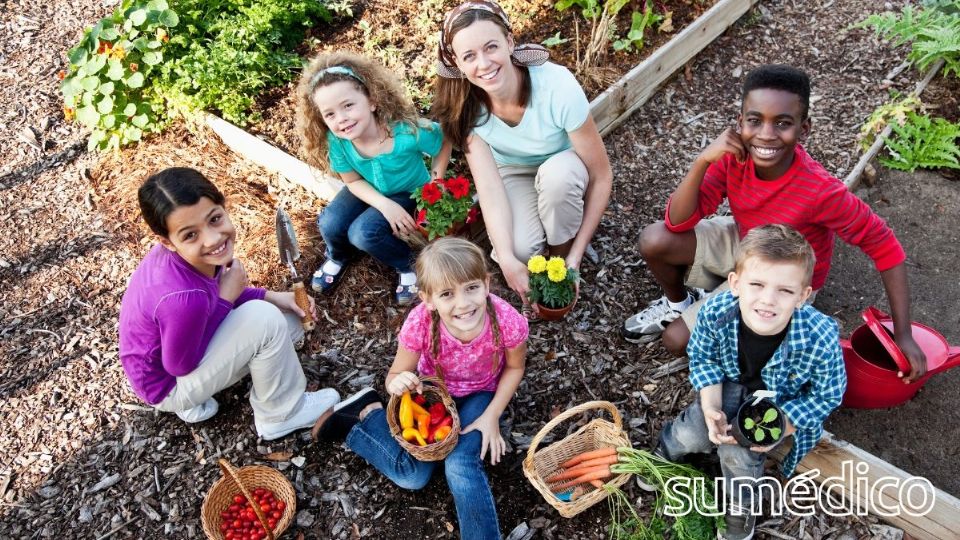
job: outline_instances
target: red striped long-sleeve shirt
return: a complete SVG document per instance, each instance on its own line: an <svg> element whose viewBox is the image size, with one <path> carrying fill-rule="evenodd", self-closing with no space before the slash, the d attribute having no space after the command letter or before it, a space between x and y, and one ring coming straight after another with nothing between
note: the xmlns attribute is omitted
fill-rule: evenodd
<svg viewBox="0 0 960 540"><path fill-rule="evenodd" d="M820 289L826 281L832 257L834 233L845 241L860 248L873 260L877 270L882 272L905 261L904 250L891 229L869 206L849 191L841 181L831 175L798 144L790 170L776 180L767 181L757 178L752 159L739 164L731 153L708 167L700 188L697 208L691 217L679 224L670 223L668 200L665 223L669 231L678 232L690 230L703 218L714 213L725 197L729 200L732 215L738 226L741 239L754 227L770 224L783 224L793 227L809 241L817 257L811 284L814 290Z"/></svg>

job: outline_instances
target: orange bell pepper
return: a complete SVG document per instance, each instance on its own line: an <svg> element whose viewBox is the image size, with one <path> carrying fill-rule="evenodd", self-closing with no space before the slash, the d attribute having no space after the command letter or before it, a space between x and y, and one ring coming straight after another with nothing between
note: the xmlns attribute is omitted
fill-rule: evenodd
<svg viewBox="0 0 960 540"><path fill-rule="evenodd" d="M434 442L439 442L446 438L450 433L452 429L451 426L444 425L439 427L434 431L433 438Z"/></svg>

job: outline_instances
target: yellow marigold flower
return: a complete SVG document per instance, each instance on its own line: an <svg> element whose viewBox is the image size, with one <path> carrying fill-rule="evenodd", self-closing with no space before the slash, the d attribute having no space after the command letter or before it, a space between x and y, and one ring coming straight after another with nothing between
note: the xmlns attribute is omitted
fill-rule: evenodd
<svg viewBox="0 0 960 540"><path fill-rule="evenodd" d="M118 46L112 48L109 53L111 57L122 60L126 56L126 52L123 47L118 45Z"/></svg>
<svg viewBox="0 0 960 540"><path fill-rule="evenodd" d="M560 257L551 257L547 263L547 270L557 272L561 270L565 271L566 267L566 264L564 259Z"/></svg>
<svg viewBox="0 0 960 540"><path fill-rule="evenodd" d="M547 271L548 279L553 282L562 282L566 278L567 274L567 270L563 265L559 268L550 268L548 267Z"/></svg>
<svg viewBox="0 0 960 540"><path fill-rule="evenodd" d="M529 271L532 273L540 273L548 268L548 264L545 258L541 255L535 255L529 259L527 266Z"/></svg>

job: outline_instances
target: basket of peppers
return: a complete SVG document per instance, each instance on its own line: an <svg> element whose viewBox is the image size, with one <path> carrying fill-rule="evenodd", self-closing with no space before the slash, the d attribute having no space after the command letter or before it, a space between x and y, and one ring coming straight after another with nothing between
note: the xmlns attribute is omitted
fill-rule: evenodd
<svg viewBox="0 0 960 540"><path fill-rule="evenodd" d="M444 459L456 446L460 429L460 422L455 405L442 380L436 377L422 377L423 393L413 395L409 392L405 392L400 396L391 396L388 402L386 414L391 433L400 445L416 459L420 461L439 461Z"/></svg>

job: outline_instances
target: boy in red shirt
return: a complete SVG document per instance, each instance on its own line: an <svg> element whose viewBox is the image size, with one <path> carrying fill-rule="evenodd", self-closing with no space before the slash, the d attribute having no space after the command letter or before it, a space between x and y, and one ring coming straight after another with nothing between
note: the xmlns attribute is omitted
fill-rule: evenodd
<svg viewBox="0 0 960 540"><path fill-rule="evenodd" d="M902 375L908 382L926 373L926 358L912 337L905 255L901 245L885 222L810 156L800 144L810 133L809 103L810 79L804 72L786 65L763 65L748 73L742 88L742 109L735 128L728 128L699 155L668 201L665 220L646 227L641 236L639 249L655 279L666 294L624 322L623 335L629 341L639 343L652 341L662 334L664 345L672 354L683 355L706 290L724 290L726 277L734 267L734 253L740 239L752 228L767 224L785 224L802 233L817 254L812 283L815 295L826 280L832 255L834 234L863 250L874 262L887 293L894 322L894 339L910 361L912 373ZM713 215L725 197L729 201L731 216L704 217Z"/></svg>

